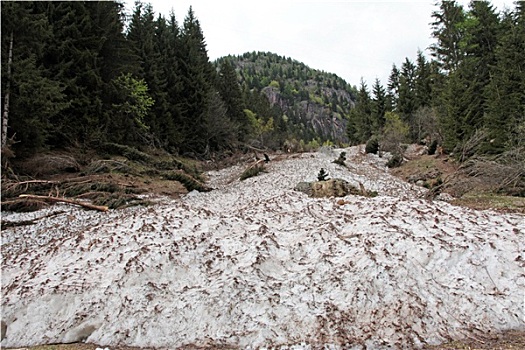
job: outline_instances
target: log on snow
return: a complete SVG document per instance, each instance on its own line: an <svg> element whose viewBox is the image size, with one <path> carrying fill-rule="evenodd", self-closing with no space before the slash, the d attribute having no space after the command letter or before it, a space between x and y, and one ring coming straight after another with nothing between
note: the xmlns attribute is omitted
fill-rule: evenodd
<svg viewBox="0 0 525 350"><path fill-rule="evenodd" d="M35 195L23 194L18 197L23 198L41 200L53 202L61 202L76 205L81 206L88 209L96 210L106 212L109 208L106 206L99 206L91 204L70 199L57 197L45 196Z"/></svg>

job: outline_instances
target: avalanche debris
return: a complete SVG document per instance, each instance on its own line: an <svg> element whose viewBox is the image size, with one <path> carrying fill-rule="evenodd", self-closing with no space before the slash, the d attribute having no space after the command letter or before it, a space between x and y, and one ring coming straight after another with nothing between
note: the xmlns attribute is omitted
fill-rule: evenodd
<svg viewBox="0 0 525 350"><path fill-rule="evenodd" d="M47 343L88 342L106 346L124 345L174 348L190 344L213 347L312 349L322 347L337 349L405 349L488 332L525 328L523 313L525 224L523 215L471 210L421 198L424 190L389 175L384 160L354 147L344 150L347 155L346 168L332 163L333 156L320 153L306 154L267 164L267 173L238 182L241 166L208 173L213 191L205 193L191 192L181 200L166 200L152 206L97 213L60 205L65 214L48 216L30 225L2 230L2 319L8 325L2 347L28 346ZM337 198L311 198L292 189L297 183L314 181L321 166L333 176L378 193L378 197L346 196L338 205ZM4 213L8 221L31 220L53 212L57 208L22 214Z"/></svg>

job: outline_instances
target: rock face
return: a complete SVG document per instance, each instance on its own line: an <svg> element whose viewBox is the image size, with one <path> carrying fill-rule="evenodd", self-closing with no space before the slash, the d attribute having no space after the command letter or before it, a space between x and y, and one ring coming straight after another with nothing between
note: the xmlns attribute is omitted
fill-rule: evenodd
<svg viewBox="0 0 525 350"><path fill-rule="evenodd" d="M303 192L307 194L312 197L318 198L325 197L343 197L350 194L358 195L362 194L358 189L351 185L348 181L341 179L329 179L331 180L312 182L313 183L303 182L298 183L294 189L297 191Z"/></svg>
<svg viewBox="0 0 525 350"><path fill-rule="evenodd" d="M235 57L229 57L230 62L234 64L239 76L240 82L247 85L249 89L254 89L264 94L274 109L278 109L284 117L284 122L288 124L297 139L302 139L307 142L315 137L318 137L336 142L349 142L346 133L347 120L351 109L355 106L357 91L343 79L334 74L313 69L300 62L268 52L254 52Z"/></svg>
<svg viewBox="0 0 525 350"><path fill-rule="evenodd" d="M268 98L272 105L277 105L285 114L296 113L296 117L309 129L317 135L336 141L348 142L346 133L347 121L340 113L332 111L328 106L320 104L314 101L291 101L283 97L277 88L267 87L261 90ZM344 98L350 101L352 97L349 93L345 93Z"/></svg>

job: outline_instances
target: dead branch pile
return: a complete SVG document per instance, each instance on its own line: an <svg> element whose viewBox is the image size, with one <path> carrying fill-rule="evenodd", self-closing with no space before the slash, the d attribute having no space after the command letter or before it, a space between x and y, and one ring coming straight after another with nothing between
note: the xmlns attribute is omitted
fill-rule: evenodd
<svg viewBox="0 0 525 350"><path fill-rule="evenodd" d="M258 160L250 165L250 166L243 171L239 178L241 181L258 175L260 173L265 171L266 169L264 165L266 161L262 160Z"/></svg>
<svg viewBox="0 0 525 350"><path fill-rule="evenodd" d="M462 165L460 170L472 177L480 179L487 188L493 191L512 195L525 196L525 149L515 149L508 151L496 156L477 156L470 159Z"/></svg>
<svg viewBox="0 0 525 350"><path fill-rule="evenodd" d="M179 181L188 191L196 190L200 192L208 192L213 190L197 179L188 174L181 170L170 172L165 174L166 179Z"/></svg>
<svg viewBox="0 0 525 350"><path fill-rule="evenodd" d="M132 205L145 204L146 202L135 195L140 192L123 184L112 182L93 176L86 176L84 177L73 178L62 180L32 180L15 182L7 179L2 182L2 210L23 212L21 211L33 211L41 209L51 203L61 202L81 206L85 208L103 211Z"/></svg>

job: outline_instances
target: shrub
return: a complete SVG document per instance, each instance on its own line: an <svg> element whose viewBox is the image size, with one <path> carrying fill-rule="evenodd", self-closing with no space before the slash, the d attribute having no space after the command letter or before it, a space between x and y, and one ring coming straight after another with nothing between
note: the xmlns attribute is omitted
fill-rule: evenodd
<svg viewBox="0 0 525 350"><path fill-rule="evenodd" d="M245 170L244 171L240 176L240 180L242 181L251 177L257 176L260 173L265 171L266 170L263 164L256 164L255 166L251 166Z"/></svg>
<svg viewBox="0 0 525 350"><path fill-rule="evenodd" d="M368 155L369 153L376 154L377 154L379 150L379 142L377 138L378 137L372 136L374 137L370 138L366 144L365 149L365 151Z"/></svg>
<svg viewBox="0 0 525 350"><path fill-rule="evenodd" d="M346 152L341 152L338 158L333 161L333 163L346 167L345 161L346 159Z"/></svg>
<svg viewBox="0 0 525 350"><path fill-rule="evenodd" d="M325 170L324 168L321 168L317 176L318 181L325 181L327 180L327 176L329 175Z"/></svg>
<svg viewBox="0 0 525 350"><path fill-rule="evenodd" d="M386 167L392 168L399 167L403 162L403 156L399 153L395 153L389 160L386 165L388 166Z"/></svg>

